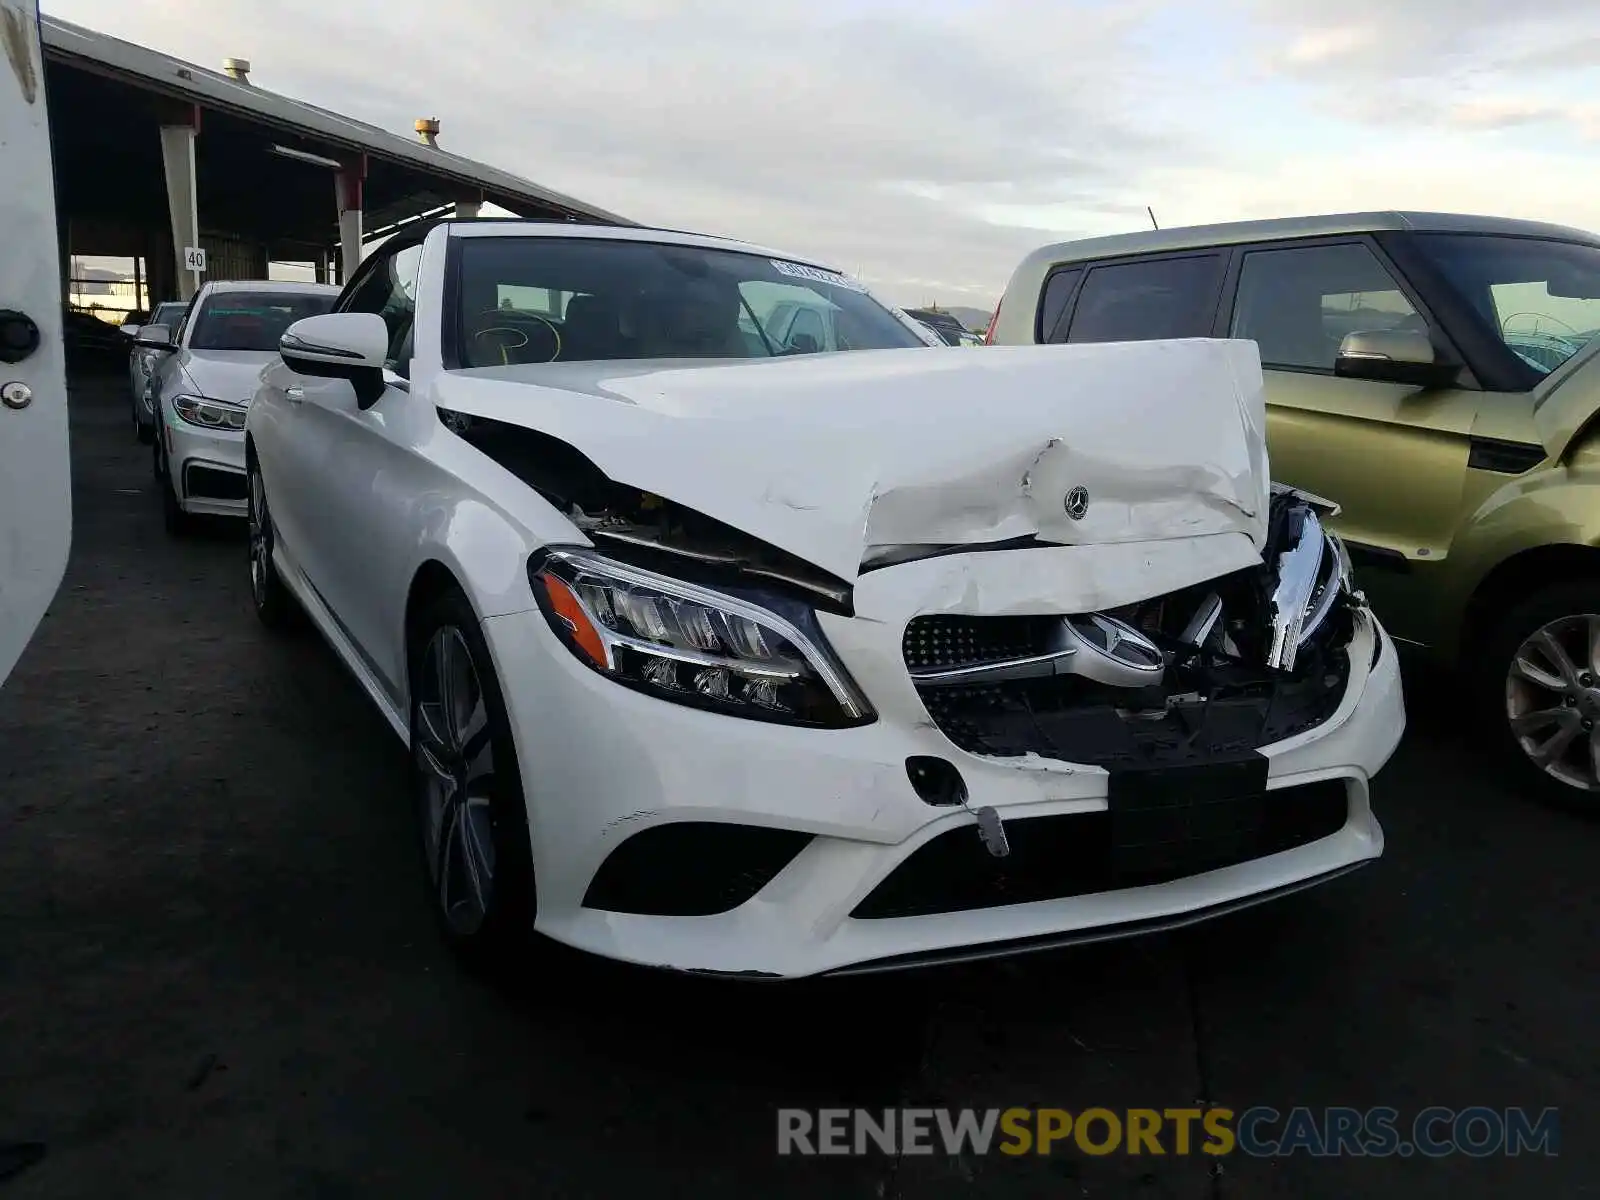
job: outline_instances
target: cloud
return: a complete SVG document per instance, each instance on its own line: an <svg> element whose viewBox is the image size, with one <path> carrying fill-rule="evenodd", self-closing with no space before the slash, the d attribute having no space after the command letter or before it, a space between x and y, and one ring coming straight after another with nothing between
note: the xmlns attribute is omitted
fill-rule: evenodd
<svg viewBox="0 0 1600 1200"><path fill-rule="evenodd" d="M1200 152L1175 133L1140 122L1126 101L1163 84L1130 45L1148 5L1109 6L1089 0L901 3L826 1L797 6L752 5L739 0L587 0L580 6L525 0L479 0L444 12L421 0L253 3L242 0L169 0L139 13L98 0L59 0L53 11L206 63L245 54L256 82L404 131L418 114L442 117L442 143L642 221L734 234L822 256L863 273L903 300L991 298L1028 248L1076 227L1032 231L992 219L1008 205L1066 207L1090 230L1124 222L1116 208L1142 164ZM930 276L950 294L924 295Z"/></svg>
<svg viewBox="0 0 1600 1200"><path fill-rule="evenodd" d="M1462 65L1508 64L1519 55L1537 54L1600 31L1600 13L1591 0L1545 0L1534 8L1498 0L1344 0L1332 7L1323 0L1243 0L1244 6L1264 29L1287 39L1283 52L1273 56L1288 67L1320 66L1343 75L1347 83L1359 76L1422 80L1437 79Z"/></svg>
<svg viewBox="0 0 1600 1200"><path fill-rule="evenodd" d="M1379 39L1379 30L1370 25L1341 25L1311 29L1292 37L1283 55L1285 62L1298 66L1332 63L1359 55L1372 49Z"/></svg>
<svg viewBox="0 0 1600 1200"><path fill-rule="evenodd" d="M1600 10L1592 0L1547 0L1535 9L1488 0L1284 0L813 0L803 5L750 4L747 0L473 0L442 9L431 0L43 0L58 15L210 65L232 54L250 58L255 82L405 133L418 115L440 116L444 145L642 221L736 236L815 256L859 273L898 302L992 303L1020 257L1043 242L1143 227L1151 203L1164 223L1408 204L1508 212L1530 202L1600 226L1600 172L1588 137L1598 126L1586 64L1600 64Z"/></svg>
<svg viewBox="0 0 1600 1200"><path fill-rule="evenodd" d="M1508 147L1496 156L1494 171L1485 171L1471 152L1472 138L1461 133L1424 134L1347 160L1331 160L1308 152L1286 156L1259 169L1247 194L1239 194L1236 176L1228 171L1175 169L1164 173L1161 188L1183 200L1171 209L1174 222L1195 223L1301 214L1403 210L1489 214L1591 228L1597 224L1595 195L1600 186L1600 165L1591 160L1585 169L1573 170L1573 160L1560 153ZM1537 188L1524 185L1528 180L1538 180Z"/></svg>

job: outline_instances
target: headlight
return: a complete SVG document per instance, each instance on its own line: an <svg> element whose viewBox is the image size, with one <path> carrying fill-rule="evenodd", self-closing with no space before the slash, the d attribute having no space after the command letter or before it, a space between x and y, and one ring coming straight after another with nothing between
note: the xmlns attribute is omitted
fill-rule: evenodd
<svg viewBox="0 0 1600 1200"><path fill-rule="evenodd" d="M176 395L172 402L175 410L185 422L208 429L231 430L244 430L247 410L244 406L217 401L193 395Z"/></svg>
<svg viewBox="0 0 1600 1200"><path fill-rule="evenodd" d="M828 649L810 611L797 606L786 616L768 606L621 564L585 550L560 550L535 556L528 567L536 599L555 632L580 661L618 682L660 698L737 716L808 726L837 727L864 724L874 719L869 705Z"/></svg>
<svg viewBox="0 0 1600 1200"><path fill-rule="evenodd" d="M1297 644L1303 647L1317 633L1331 613L1340 595L1349 593L1349 560L1342 544L1333 534L1323 530L1321 534L1323 544L1315 585L1304 606Z"/></svg>

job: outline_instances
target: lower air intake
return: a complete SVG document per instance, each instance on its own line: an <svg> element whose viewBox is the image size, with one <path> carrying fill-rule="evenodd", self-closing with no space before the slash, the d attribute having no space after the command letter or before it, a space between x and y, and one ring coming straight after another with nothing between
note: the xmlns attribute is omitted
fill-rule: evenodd
<svg viewBox="0 0 1600 1200"><path fill-rule="evenodd" d="M204 466L195 465L187 468L184 479L185 496L195 499L238 501L246 499L246 476L242 473L217 469Z"/></svg>
<svg viewBox="0 0 1600 1200"><path fill-rule="evenodd" d="M592 880L583 902L585 907L620 913L668 916L704 916L728 912L751 899L803 850L814 835L790 830L712 822L677 822L648 828L628 837L606 858Z"/></svg>

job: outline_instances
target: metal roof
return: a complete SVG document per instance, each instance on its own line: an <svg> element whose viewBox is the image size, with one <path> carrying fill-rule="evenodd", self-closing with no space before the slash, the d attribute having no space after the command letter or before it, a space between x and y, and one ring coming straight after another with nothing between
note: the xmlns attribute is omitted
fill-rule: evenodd
<svg viewBox="0 0 1600 1200"><path fill-rule="evenodd" d="M597 221L623 225L634 224L623 217L493 167L383 129L161 53L154 50L43 14L40 23L45 58L111 75L184 100L313 137L331 147L362 152L483 191L488 199L518 200L563 210Z"/></svg>
<svg viewBox="0 0 1600 1200"><path fill-rule="evenodd" d="M1401 211L1384 211L1247 221L1143 231L1057 243L1040 248L1028 256L1029 263L1047 260L1054 263L1131 254L1198 249L1251 242L1390 231L1449 232L1549 238L1600 245L1600 236L1584 230L1540 222L1500 217Z"/></svg>

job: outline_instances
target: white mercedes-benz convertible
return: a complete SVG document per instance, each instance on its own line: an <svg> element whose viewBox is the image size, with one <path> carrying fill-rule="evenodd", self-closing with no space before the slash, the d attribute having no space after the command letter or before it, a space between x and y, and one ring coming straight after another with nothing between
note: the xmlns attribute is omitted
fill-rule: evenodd
<svg viewBox="0 0 1600 1200"><path fill-rule="evenodd" d="M1269 484L1260 365L1253 343L1214 340L943 351L857 282L824 266L740 243L650 229L454 220L398 234L361 266L330 313L294 323L262 378L246 422L252 596L269 626L305 610L410 749L420 832L443 930L458 950L479 960L515 953L528 931L632 963L747 977L798 977L1002 954L1181 925L1325 881L1379 857L1384 842L1368 791L1405 725L1395 651L1352 583L1342 545L1322 527L1331 503Z"/></svg>

